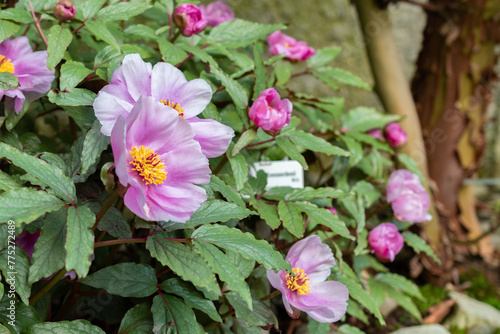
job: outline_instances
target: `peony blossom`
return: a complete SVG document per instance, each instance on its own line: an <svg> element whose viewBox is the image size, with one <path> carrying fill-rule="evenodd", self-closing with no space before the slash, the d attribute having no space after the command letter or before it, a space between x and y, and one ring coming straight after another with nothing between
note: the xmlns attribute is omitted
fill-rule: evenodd
<svg viewBox="0 0 500 334"><path fill-rule="evenodd" d="M404 240L402 236L395 225L391 223L382 223L369 232L368 238L368 242L371 248L371 252L376 254L376 256L380 259L393 261L395 257L399 252L402 248L404 244Z"/></svg>
<svg viewBox="0 0 500 334"><path fill-rule="evenodd" d="M285 54L285 58L292 60L300 61L304 61L316 54L316 52L313 48L308 46L305 42L301 41L297 41L293 38L289 36L284 34L279 30L267 36L267 40L270 48L269 53L273 55Z"/></svg>
<svg viewBox="0 0 500 334"><path fill-rule="evenodd" d="M386 138L391 146L394 147L400 146L404 144L407 140L407 136L406 132L402 129L398 123L389 123L385 128L385 134Z"/></svg>
<svg viewBox="0 0 500 334"><path fill-rule="evenodd" d="M255 124L267 132L271 135L278 135L282 128L290 123L291 114L293 107L292 103L287 99L281 100L277 91L273 88L269 88L264 90L253 103L248 114Z"/></svg>
<svg viewBox="0 0 500 334"><path fill-rule="evenodd" d="M124 197L124 203L131 211L141 218L150 221L167 221L186 222L191 216L207 198L205 190L196 185L206 184L210 181L208 160L202 152L199 143L193 139L195 135L188 121L178 116L178 111L170 106L165 106L153 97L141 97L135 105L127 119L121 116L117 120L111 134L111 144L115 161L117 175L121 184L129 187Z"/></svg>
<svg viewBox="0 0 500 334"><path fill-rule="evenodd" d="M63 0L59 2L58 2L54 8L53 13L56 18L60 21L66 21L71 20L75 17L76 13L76 8L73 3L69 0Z"/></svg>
<svg viewBox="0 0 500 334"><path fill-rule="evenodd" d="M5 95L5 105L7 109L14 109L16 113L20 112L26 99L32 101L39 98L48 92L55 77L54 70L47 69L47 51L39 51L33 52L27 37L23 36L12 39L7 39L0 43L0 72L9 72L18 78L19 86L16 88L5 90L0 89L0 99Z"/></svg>
<svg viewBox="0 0 500 334"><path fill-rule="evenodd" d="M427 221L431 219L431 215L427 213L430 206L430 201L429 196L425 189L422 185L418 176L406 170L401 169L393 172L390 176L387 189L387 202L391 203L396 219L403 221L407 221L411 223Z"/></svg>
<svg viewBox="0 0 500 334"><path fill-rule="evenodd" d="M125 57L121 66L114 71L110 83L101 90L94 102L94 108L96 116L102 124L101 132L109 136L115 123L120 116L127 118L140 96L152 96L158 101L177 110L180 117L186 119L190 124L195 134L195 138L200 144L203 152L208 158L217 157L226 151L235 132L229 127L211 119L201 119L196 116L203 111L210 101L212 96L212 91L208 83L202 79L195 79L188 82L182 72L172 65L167 63L159 63L152 67L150 63L145 63L138 54L130 54Z"/></svg>
<svg viewBox="0 0 500 334"><path fill-rule="evenodd" d="M175 8L173 15L173 19L175 23L181 31L182 35L187 36L191 36L200 32L205 29L207 24L207 20L203 16L200 8L195 5L191 4L182 4Z"/></svg>
<svg viewBox="0 0 500 334"><path fill-rule="evenodd" d="M201 11L203 16L207 21L209 26L214 27L226 21L230 21L234 20L234 13L230 7L223 0L219 0L206 5L200 5L199 7Z"/></svg>
<svg viewBox="0 0 500 334"><path fill-rule="evenodd" d="M289 315L294 319L298 318L300 311L304 311L311 317L320 322L334 322L339 320L346 312L349 293L347 287L338 281L325 281L331 275L331 268L336 264L331 250L327 245L323 244L318 236L312 235L295 243L288 252L286 259L291 265L294 275L292 276L285 271L281 270L276 274L273 270L267 270L267 276L272 286L281 291L284 305Z"/></svg>

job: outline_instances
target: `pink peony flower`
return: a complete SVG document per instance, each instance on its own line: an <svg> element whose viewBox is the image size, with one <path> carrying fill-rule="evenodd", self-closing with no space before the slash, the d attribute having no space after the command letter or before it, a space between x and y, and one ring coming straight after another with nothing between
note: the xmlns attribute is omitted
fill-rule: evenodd
<svg viewBox="0 0 500 334"><path fill-rule="evenodd" d="M291 114L293 107L292 103L287 99L281 100L277 91L273 88L269 88L264 90L253 103L249 111L248 115L258 127L270 132L269 135L278 135L282 128L290 123Z"/></svg>
<svg viewBox="0 0 500 334"><path fill-rule="evenodd" d="M407 221L411 223L427 221L433 218L427 212L430 206L430 199L425 189L420 182L418 176L406 170L401 169L391 173L388 184L386 196L387 198L387 202L391 203L396 219L403 221Z"/></svg>
<svg viewBox="0 0 500 334"><path fill-rule="evenodd" d="M380 259L393 261L395 257L399 252L402 248L404 244L404 240L402 236L395 225L391 223L382 223L369 232L368 238L368 242L371 248L371 252L376 254L376 256Z"/></svg>
<svg viewBox="0 0 500 334"><path fill-rule="evenodd" d="M149 221L167 221L186 222L191 216L207 198L204 190L197 184L207 184L210 180L210 170L207 158L202 154L200 144L194 139L195 134L187 121L178 116L178 111L172 107L166 106L153 97L140 97L126 120L122 115L118 118L111 134L111 144L115 160L116 170L119 181L123 186L129 186L124 198L125 205L139 217Z"/></svg>
<svg viewBox="0 0 500 334"><path fill-rule="evenodd" d="M407 136L406 132L402 129L398 123L389 123L385 128L385 136L389 143L392 147L396 147L404 144L407 140Z"/></svg>
<svg viewBox="0 0 500 334"><path fill-rule="evenodd" d="M181 31L182 35L187 36L191 36L200 32L205 28L207 24L207 20L203 16L200 8L192 4L181 4L175 8L173 15L173 19L175 23Z"/></svg>
<svg viewBox="0 0 500 334"><path fill-rule="evenodd" d="M137 53L125 56L121 66L114 71L110 83L101 90L94 102L94 108L96 116L102 124L101 132L109 136L115 123L120 116L127 118L140 96L153 96L156 100L177 110L180 117L186 119L190 124L195 134L195 139L200 143L203 153L209 158L217 157L226 151L235 132L229 127L211 119L201 119L196 116L203 111L210 101L212 96L212 91L208 83L202 79L195 79L188 82L182 72L169 63L159 63L152 67L150 63L145 63Z"/></svg>
<svg viewBox="0 0 500 334"><path fill-rule="evenodd" d="M285 58L292 59L290 60L304 61L316 54L316 52L313 48L308 46L305 42L301 41L297 41L293 38L289 36L284 34L279 30L267 36L267 40L270 48L269 53L273 55L285 54Z"/></svg>
<svg viewBox="0 0 500 334"><path fill-rule="evenodd" d="M201 11L203 16L208 22L208 26L214 27L226 21L230 21L234 20L234 13L230 7L223 0L219 0L206 5L200 5L199 7Z"/></svg>
<svg viewBox="0 0 500 334"><path fill-rule="evenodd" d="M72 20L75 16L76 12L76 8L73 3L69 0L63 0L59 2L58 2L54 8L53 13L56 18L60 21L65 21Z"/></svg>
<svg viewBox="0 0 500 334"><path fill-rule="evenodd" d="M19 83L19 87L14 89L4 90L0 89L0 99L5 95L5 105L7 109L14 109L16 113L20 112L26 99L30 101L36 100L48 92L55 77L54 70L47 69L47 51L39 51L33 52L27 37L23 36L13 39L7 39L0 43L0 72L7 72L11 73L18 78Z"/></svg>
<svg viewBox="0 0 500 334"><path fill-rule="evenodd" d="M286 271L280 270L277 274L271 270L267 270L267 276L272 286L281 291L284 305L289 315L294 319L298 318L300 311L304 311L311 317L320 322L336 322L346 313L347 302L349 295L347 287L338 281L325 281L331 275L331 268L336 264L331 250L327 245L323 244L318 236L312 235L295 243L290 249L285 259L290 262L294 276L289 275Z"/></svg>
<svg viewBox="0 0 500 334"><path fill-rule="evenodd" d="M374 129L367 131L367 135L368 134L373 137L377 139L382 140L383 138L382 133L380 129Z"/></svg>

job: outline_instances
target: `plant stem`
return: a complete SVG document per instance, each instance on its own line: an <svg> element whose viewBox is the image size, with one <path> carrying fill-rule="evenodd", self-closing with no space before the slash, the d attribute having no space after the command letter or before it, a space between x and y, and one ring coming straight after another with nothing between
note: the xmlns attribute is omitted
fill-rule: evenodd
<svg viewBox="0 0 500 334"><path fill-rule="evenodd" d="M63 268L48 282L30 298L30 306L31 306L35 305L37 301L45 295L51 288L57 284L66 273L68 271L64 268Z"/></svg>
<svg viewBox="0 0 500 334"><path fill-rule="evenodd" d="M35 25L40 35L46 46L48 46L48 42L39 24L39 22L36 18L35 13L30 0L28 0L29 8L30 6L31 13L33 17Z"/></svg>
<svg viewBox="0 0 500 334"><path fill-rule="evenodd" d="M112 195L105 203L96 216L96 220L95 223L92 228L92 231L96 231L95 230L98 224L104 215L110 207L111 207L118 197L118 191L116 190Z"/></svg>
<svg viewBox="0 0 500 334"><path fill-rule="evenodd" d="M263 141L256 143L249 144L244 147L246 148L260 145L270 142L275 141L275 137L272 138L264 141Z"/></svg>
<svg viewBox="0 0 500 334"><path fill-rule="evenodd" d="M94 244L94 248L97 248L107 246L118 245L132 243L146 243L147 239L148 238L131 238L129 239L121 239L111 240L96 242Z"/></svg>

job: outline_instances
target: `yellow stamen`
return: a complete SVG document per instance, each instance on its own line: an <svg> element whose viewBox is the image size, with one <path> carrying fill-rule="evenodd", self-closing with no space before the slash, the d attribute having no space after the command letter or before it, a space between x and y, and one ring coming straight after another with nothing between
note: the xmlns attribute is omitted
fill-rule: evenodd
<svg viewBox="0 0 500 334"><path fill-rule="evenodd" d="M129 163L133 165L133 169L136 170L146 183L146 185L153 184L162 184L166 177L165 165L160 159L158 155L152 150L148 148L141 145L138 150L134 145L130 151L129 151L133 160Z"/></svg>
<svg viewBox="0 0 500 334"><path fill-rule="evenodd" d="M309 283L310 285L309 279L302 269L296 268L292 268L292 270L294 274L294 276L290 276L290 274L287 274L286 278L287 284L288 289L295 291L300 295L305 295L310 292L310 290Z"/></svg>
<svg viewBox="0 0 500 334"><path fill-rule="evenodd" d="M171 107L177 111L180 117L184 119L184 109L181 108L181 105L175 102L173 102L167 99L168 100L163 100L163 99L159 101L164 104Z"/></svg>
<svg viewBox="0 0 500 334"><path fill-rule="evenodd" d="M290 47L290 44L289 43L285 43L285 47L288 48Z"/></svg>
<svg viewBox="0 0 500 334"><path fill-rule="evenodd" d="M13 74L15 69L13 64L11 63L11 59L8 58L2 55L0 55L0 72L8 72L12 74Z"/></svg>

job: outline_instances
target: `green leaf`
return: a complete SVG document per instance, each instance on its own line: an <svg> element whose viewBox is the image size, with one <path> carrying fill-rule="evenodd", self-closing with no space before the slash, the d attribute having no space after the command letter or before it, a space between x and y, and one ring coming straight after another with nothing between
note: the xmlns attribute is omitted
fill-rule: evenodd
<svg viewBox="0 0 500 334"><path fill-rule="evenodd" d="M323 66L329 63L333 60L341 53L342 49L343 48L335 47L327 47L320 49L316 50L316 54L312 57L307 60L308 65L311 67L318 67Z"/></svg>
<svg viewBox="0 0 500 334"><path fill-rule="evenodd" d="M9 8L5 9L2 9L2 11L0 11L0 19L4 19L21 23L28 24L33 22L33 18L28 11L18 8Z"/></svg>
<svg viewBox="0 0 500 334"><path fill-rule="evenodd" d="M253 196L250 199L250 204L255 208L256 208L261 218L274 230L280 226L281 222L278 214L278 210L276 206L267 204L265 200L256 200Z"/></svg>
<svg viewBox="0 0 500 334"><path fill-rule="evenodd" d="M275 70L274 72L277 80L276 85L283 87L285 86L288 81L291 77L293 69L293 65L288 61L283 60L276 63Z"/></svg>
<svg viewBox="0 0 500 334"><path fill-rule="evenodd" d="M70 30L60 25L55 25L49 30L47 51L48 55L47 62L47 67L50 69L54 69L55 67L63 58L67 48L71 42L73 36Z"/></svg>
<svg viewBox="0 0 500 334"><path fill-rule="evenodd" d="M384 127L387 124L401 119L401 117L397 115L389 115L383 114L378 111L374 108L364 107L357 107L350 110L342 116L342 129L351 130L357 130L355 131L365 132L371 129Z"/></svg>
<svg viewBox="0 0 500 334"><path fill-rule="evenodd" d="M337 215L333 214L330 210L321 208L319 208L313 204L307 203L295 203L296 207L303 212L308 215L313 222L323 225L330 228L334 232L346 238L353 239L355 238L351 235L344 222L339 219Z"/></svg>
<svg viewBox="0 0 500 334"><path fill-rule="evenodd" d="M118 295L124 297L133 297L137 298L149 296L157 291L157 280L154 269L148 265L126 262L106 267L80 280L80 283L100 289L104 289L111 294Z"/></svg>
<svg viewBox="0 0 500 334"><path fill-rule="evenodd" d="M20 25L16 23L10 21L4 20L0 20L0 43L4 41L6 39L10 37L14 34L20 29Z"/></svg>
<svg viewBox="0 0 500 334"><path fill-rule="evenodd" d="M408 296L404 295L397 291L392 288L392 286L388 285L386 291L389 297L395 300L402 307L406 310L419 321L422 321L422 317L420 312L415 304L412 299Z"/></svg>
<svg viewBox="0 0 500 334"><path fill-rule="evenodd" d="M235 156L231 156L228 151L226 154L230 163L236 183L236 188L239 192L243 189L248 175L248 166L244 156L241 154Z"/></svg>
<svg viewBox="0 0 500 334"><path fill-rule="evenodd" d="M236 19L232 21L227 21L213 28L210 33L209 36L226 47L231 48L237 48L244 47L251 44L257 40L264 38L275 31L287 28L283 25L279 24L270 25L251 22L239 19Z"/></svg>
<svg viewBox="0 0 500 334"><path fill-rule="evenodd" d="M254 140L257 135L257 133L255 129L249 129L244 132L243 132L238 140L234 146L232 150L231 155L234 156L240 152L243 148Z"/></svg>
<svg viewBox="0 0 500 334"><path fill-rule="evenodd" d="M214 199L205 201L195 213L191 217L185 225L189 227L194 227L202 224L206 224L214 222L224 222L230 219L242 219L247 217L252 214L256 214L255 212L242 207L238 205L221 200Z"/></svg>
<svg viewBox="0 0 500 334"><path fill-rule="evenodd" d="M147 303L142 303L136 305L128 310L121 321L118 333L123 334L148 334L152 333L153 324L153 320L152 315L150 308Z"/></svg>
<svg viewBox="0 0 500 334"><path fill-rule="evenodd" d="M239 115L245 124L248 119L247 113L245 111L248 104L249 97L247 93L241 84L237 81L233 79L227 74L223 71L217 66L212 65L218 63L210 62L211 70L217 79L221 81L222 84L226 89L228 93L231 97L237 109Z"/></svg>
<svg viewBox="0 0 500 334"><path fill-rule="evenodd" d="M0 194L0 223L6 222L12 220L16 222L16 227L20 227L24 223L28 224L35 220L42 215L47 212L53 211L57 210L63 206L64 202L60 199L41 190L39 191L29 188L18 188Z"/></svg>
<svg viewBox="0 0 500 334"><path fill-rule="evenodd" d="M423 185L427 184L427 181L414 159L407 155L402 153L398 153L397 156L399 163L401 163L405 168L406 169L415 174L419 177L420 180Z"/></svg>
<svg viewBox="0 0 500 334"><path fill-rule="evenodd" d="M242 297L235 292L229 292L224 295L235 310L236 318L243 320L248 326L254 327L252 326L267 327L273 327L277 328L278 323L276 317L269 307L265 304L259 300L252 300L252 308L248 307Z"/></svg>
<svg viewBox="0 0 500 334"><path fill-rule="evenodd" d="M284 228L288 230L290 233L298 238L302 238L304 233L305 226L304 225L304 221L300 212L294 204L283 201L279 201L278 208L279 215L283 223Z"/></svg>
<svg viewBox="0 0 500 334"><path fill-rule="evenodd" d="M98 16L104 20L108 21L117 20L121 20L125 21L129 19L142 13L152 7L149 3L150 1L140 0L142 1L120 2L103 8L98 12Z"/></svg>
<svg viewBox="0 0 500 334"><path fill-rule="evenodd" d="M90 168L93 164L99 161L102 153L108 147L110 143L110 137L102 134L101 129L102 126L98 120L96 120L93 125L91 129L86 134L83 146L82 155L81 154L82 159L81 163L80 174L85 174Z"/></svg>
<svg viewBox="0 0 500 334"><path fill-rule="evenodd" d="M417 235L411 232L407 231L406 231L402 233L405 243L414 249L416 253L423 252L434 260L436 263L441 264L440 260L435 254L431 247L421 238Z"/></svg>
<svg viewBox="0 0 500 334"><path fill-rule="evenodd" d="M308 332L308 333L321 334L327 334L329 333L331 328L330 323L322 323L315 320L309 316L307 316L308 322L307 326Z"/></svg>
<svg viewBox="0 0 500 334"><path fill-rule="evenodd" d="M228 250L226 250L226 254L229 259L238 269L243 277L246 278L251 274L255 267L255 261L246 259L238 253Z"/></svg>
<svg viewBox="0 0 500 334"><path fill-rule="evenodd" d="M195 252L193 248L178 242L167 240L167 234L162 232L157 232L148 238L146 244L146 248L150 251L151 255L160 261L162 265L167 266L174 272L185 280L191 281L195 286L203 288L215 293L220 296L221 294L219 286L216 280L215 275L207 262L199 254Z"/></svg>
<svg viewBox="0 0 500 334"><path fill-rule="evenodd" d="M310 187L306 187L302 189L297 189L285 195L284 199L288 201L295 200L299 200L299 201L315 199L330 198L342 198L348 195L342 190L328 187L329 188L317 188L317 189Z"/></svg>
<svg viewBox="0 0 500 334"><path fill-rule="evenodd" d="M141 24L135 24L128 26L124 31L125 34L131 36L136 36L142 38L148 38L153 40L156 39L157 35L155 34L155 30L145 25Z"/></svg>
<svg viewBox="0 0 500 334"><path fill-rule="evenodd" d="M7 313L2 310L7 310L10 305L11 298L8 298L8 294L6 292L0 304L0 308L3 312L0 312L0 322L3 323L8 330L7 334L26 333L25 329L36 323L40 322L39 318L34 308L30 306L27 306L23 303L21 303L16 299L15 321L13 322L14 326L8 325L12 320L8 317Z"/></svg>
<svg viewBox="0 0 500 334"><path fill-rule="evenodd" d="M355 87L362 88L367 90L371 90L371 87L367 83L357 76L350 72L339 68L325 67L321 67L314 70L340 83L350 85Z"/></svg>
<svg viewBox="0 0 500 334"><path fill-rule="evenodd" d="M288 137L282 136L277 136L279 137L275 137L276 145L277 143L278 147L282 149L285 153L287 155L292 159L298 161L305 170L308 170L308 166L305 160L305 159L297 148L291 141Z"/></svg>
<svg viewBox="0 0 500 334"><path fill-rule="evenodd" d="M218 275L220 279L228 284L230 290L239 294L246 303L251 310L252 308L252 299L249 288L247 284L237 268L231 263L226 255L216 247L209 243L199 240L194 240L193 243L200 253L208 262L214 271Z"/></svg>
<svg viewBox="0 0 500 334"><path fill-rule="evenodd" d="M91 32L97 38L103 41L108 44L114 48L118 51L120 51L120 46L117 41L116 37L110 32L106 25L106 22L101 19L96 20L86 21L85 28Z"/></svg>
<svg viewBox="0 0 500 334"><path fill-rule="evenodd" d="M355 131L347 131L346 133L345 131L343 138L346 136L356 140L357 141L365 143L370 145L377 149L385 151L390 153L394 153L394 151L389 144L386 143L366 133Z"/></svg>
<svg viewBox="0 0 500 334"><path fill-rule="evenodd" d="M372 184L363 180L362 180L356 183L351 189L351 191L357 192L357 196L363 199L364 206L365 208L369 208L373 203L381 197L381 192Z"/></svg>
<svg viewBox="0 0 500 334"><path fill-rule="evenodd" d="M100 8L105 4L106 0L88 0L78 4L80 5L78 9L82 11L84 19L89 19L93 17L98 13Z"/></svg>
<svg viewBox="0 0 500 334"><path fill-rule="evenodd" d="M153 300L153 304L151 309L153 316L154 325L153 326L153 333L157 333L188 334L186 333L193 334L202 333L200 326L196 321L196 317L192 309L188 306L179 298L169 295L156 295Z"/></svg>
<svg viewBox="0 0 500 334"><path fill-rule="evenodd" d="M30 268L28 280L30 284L35 282L44 277L48 277L64 267L66 254L64 247L66 232L66 225L67 209L63 208L58 211L54 212L47 215L42 222L41 231L40 235L35 244L33 255L33 263Z"/></svg>
<svg viewBox="0 0 500 334"><path fill-rule="evenodd" d="M365 314L362 309L360 305L350 298L348 301L347 310L347 314L348 314L360 320L364 323L368 325L369 323L367 316Z"/></svg>
<svg viewBox="0 0 500 334"><path fill-rule="evenodd" d="M104 215L100 221L97 227L100 231L105 231L112 236L119 239L125 239L132 238L132 232L129 224L123 216L122 212L115 207L111 207Z"/></svg>
<svg viewBox="0 0 500 334"><path fill-rule="evenodd" d="M16 248L13 253L12 245L0 252L0 269L9 287L12 283L15 287L15 291L19 296L25 305L29 306L29 298L31 294L31 284L28 283L28 276L30 264L30 259L20 248ZM11 293L10 289L4 293Z"/></svg>
<svg viewBox="0 0 500 334"><path fill-rule="evenodd" d="M87 276L91 262L89 258L92 254L94 250L94 236L91 229L95 222L95 215L88 207L82 206L77 208L73 207L68 207L67 224L67 230L65 246L66 254L65 266L68 271L74 269L79 278Z"/></svg>
<svg viewBox="0 0 500 334"><path fill-rule="evenodd" d="M106 334L103 330L98 327L93 325L89 322L85 320L75 320L73 321L49 322L41 323L31 326L28 330L22 333L29 334Z"/></svg>
<svg viewBox="0 0 500 334"><path fill-rule="evenodd" d="M198 291L189 283L182 280L178 278L172 278L167 280L162 283L162 287L167 293L174 294L178 296L183 298L186 304L191 307L199 310L207 314L213 321L223 322L213 302L204 298L202 294Z"/></svg>
<svg viewBox="0 0 500 334"><path fill-rule="evenodd" d="M404 293L417 298L421 300L425 300L421 293L417 285L410 280L400 275L392 273L380 273L375 276L375 280L385 283L393 288L401 290Z"/></svg>
<svg viewBox="0 0 500 334"><path fill-rule="evenodd" d="M8 174L0 170L0 190L2 190L6 191L16 189L21 187L21 185L13 178Z"/></svg>
<svg viewBox="0 0 500 334"><path fill-rule="evenodd" d="M77 85L91 73L93 71L87 68L86 68L84 64L80 62L72 61L68 61L61 66L60 89L63 91L67 89L73 88Z"/></svg>
<svg viewBox="0 0 500 334"><path fill-rule="evenodd" d="M364 334L366 333L362 331L356 327L350 325L344 324L343 325L339 327L339 333L346 334Z"/></svg>
<svg viewBox="0 0 500 334"><path fill-rule="evenodd" d="M8 72L0 72L0 89L2 90L6 90L18 88L19 84L17 76L14 75Z"/></svg>
<svg viewBox="0 0 500 334"><path fill-rule="evenodd" d="M229 186L223 181L215 175L211 175L211 179L209 185L214 191L217 191L221 193L227 200L232 202L242 207L246 207L245 203L242 198L240 194L236 192Z"/></svg>
<svg viewBox="0 0 500 334"><path fill-rule="evenodd" d="M58 105L63 106L92 106L94 101L96 97L96 94L86 89L78 88L72 88L57 93L53 90L48 92L48 97L51 102Z"/></svg>
<svg viewBox="0 0 500 334"><path fill-rule="evenodd" d="M331 144L325 140L312 134L301 131L292 130L287 135L294 143L312 151L320 152L325 153L329 155L348 156L352 155L347 151Z"/></svg>
<svg viewBox="0 0 500 334"><path fill-rule="evenodd" d="M177 64L183 61L188 56L186 52L182 49L163 38L158 38L158 43L161 55L162 55L162 60L171 64Z"/></svg>
<svg viewBox="0 0 500 334"><path fill-rule="evenodd" d="M80 127L83 132L85 132L89 130L96 119L95 114L92 107L76 106L64 106L63 108L67 113L76 123Z"/></svg>
<svg viewBox="0 0 500 334"><path fill-rule="evenodd" d="M219 225L205 225L195 230L191 237L196 240L197 239L214 244L216 246L236 252L240 254L247 259L254 260L264 265L266 269L284 270L291 271L290 264L284 260L280 253L272 249L271 245L267 241L261 240L256 240L252 234L248 233L244 233L237 229Z"/></svg>
<svg viewBox="0 0 500 334"><path fill-rule="evenodd" d="M266 82L267 72L261 57L262 52L262 48L261 44L254 44L253 51L255 67L254 74L255 72L255 79L254 92L252 100L255 100L266 87Z"/></svg>

